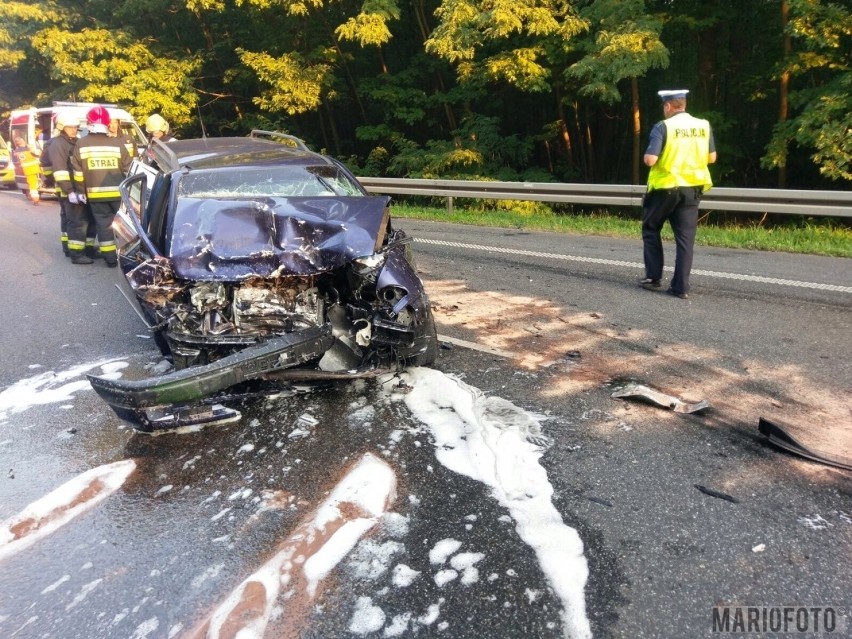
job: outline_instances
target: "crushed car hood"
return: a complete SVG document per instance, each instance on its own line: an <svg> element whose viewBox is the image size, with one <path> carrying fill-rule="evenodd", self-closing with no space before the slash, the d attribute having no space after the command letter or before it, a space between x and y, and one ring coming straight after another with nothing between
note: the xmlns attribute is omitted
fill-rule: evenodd
<svg viewBox="0 0 852 639"><path fill-rule="evenodd" d="M276 277L296 275L309 275L336 269L359 257L373 255L382 244L388 221L388 197L268 197L252 199L202 199L184 198L176 212L168 244L168 252L176 276L185 280L206 281L214 280L231 281L252 277Z"/></svg>

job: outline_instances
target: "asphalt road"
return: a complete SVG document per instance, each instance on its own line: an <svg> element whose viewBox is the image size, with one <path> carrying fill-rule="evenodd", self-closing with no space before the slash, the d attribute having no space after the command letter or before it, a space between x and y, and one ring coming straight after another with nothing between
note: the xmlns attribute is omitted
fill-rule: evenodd
<svg viewBox="0 0 852 639"><path fill-rule="evenodd" d="M691 299L680 300L636 288L641 272L641 242L401 221L417 239L414 249L444 344L435 368L539 416L550 442L540 460L553 489L552 502L565 524L580 533L589 570L584 601L592 632L599 637L711 637L713 606L819 606L848 610L852 559L852 484L849 473L784 454L767 446L755 432L759 416L782 421L813 446L849 457L852 272L848 260L698 248ZM340 564L309 606L283 626L285 636L563 637L559 598L518 526L488 487L441 464L431 434L374 382L335 386L276 400L245 401L240 423L188 434L151 437L134 434L87 390L62 388L80 364L116 359L138 376L160 359L141 324L114 286L119 274L101 264L74 267L59 252L56 204L28 205L17 193L0 193L0 258L4 327L0 335L0 520L13 516L63 482L86 470L127 458L138 464L127 484L100 505L17 555L0 561L0 637L184 637L250 573L259 568L340 478L346 465L370 452L390 463L399 484L391 512ZM712 410L689 416L610 395L627 381L645 384L688 401L708 400ZM478 556L478 580L442 582L429 554L446 538L461 541L461 550ZM421 574L404 588L390 577L401 563ZM700 493L696 484L731 495L737 503ZM833 636L850 636L844 613ZM381 608L384 624L354 623L374 619Z"/></svg>

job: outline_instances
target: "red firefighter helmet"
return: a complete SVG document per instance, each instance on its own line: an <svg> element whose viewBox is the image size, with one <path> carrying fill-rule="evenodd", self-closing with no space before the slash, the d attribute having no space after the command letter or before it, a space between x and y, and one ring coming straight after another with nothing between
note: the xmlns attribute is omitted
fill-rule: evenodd
<svg viewBox="0 0 852 639"><path fill-rule="evenodd" d="M101 106L95 106L87 112L87 121L89 130L94 133L108 133L108 129L111 119L109 113L105 107Z"/></svg>

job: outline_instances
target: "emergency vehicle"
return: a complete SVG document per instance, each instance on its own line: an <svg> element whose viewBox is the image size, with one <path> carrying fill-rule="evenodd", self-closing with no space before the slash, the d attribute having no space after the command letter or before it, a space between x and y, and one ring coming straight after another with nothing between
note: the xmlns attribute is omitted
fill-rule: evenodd
<svg viewBox="0 0 852 639"><path fill-rule="evenodd" d="M32 107L12 110L10 118L9 139L13 140L20 136L29 147L40 150L48 139L58 133L53 130L53 116L60 111L73 113L79 122L79 137L88 134L86 115L90 109L99 105L98 103L66 102L59 101L48 107ZM147 145L147 139L141 128L129 112L114 104L101 104L106 107L112 120L120 121L120 133L130 138L140 153ZM44 195L54 195L54 187L48 183L40 175L39 190Z"/></svg>
<svg viewBox="0 0 852 639"><path fill-rule="evenodd" d="M0 187L5 188L16 188L14 169L11 159L10 149L1 135L0 138Z"/></svg>

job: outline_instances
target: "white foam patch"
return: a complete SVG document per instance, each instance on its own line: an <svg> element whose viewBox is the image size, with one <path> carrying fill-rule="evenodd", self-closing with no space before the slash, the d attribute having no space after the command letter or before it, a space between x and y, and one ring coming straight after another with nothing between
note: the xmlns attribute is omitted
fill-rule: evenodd
<svg viewBox="0 0 852 639"><path fill-rule="evenodd" d="M355 610L349 624L349 631L355 634L364 635L374 632L382 628L386 617L384 612L378 606L374 606L370 597L359 597L356 603Z"/></svg>
<svg viewBox="0 0 852 639"><path fill-rule="evenodd" d="M334 488L329 495L308 518L303 521L281 546L279 551L259 569L243 581L209 617L204 626L206 639L220 639L224 636L254 639L263 638L270 620L287 618L286 604L293 591L287 589L296 576L300 564L306 584L306 595L313 597L320 583L356 545L363 535L378 523L395 497L396 479L393 469L374 454L365 454ZM360 603L353 618L353 633L364 634L380 629L384 623L384 613L368 598ZM257 601L258 593L262 593L264 599Z"/></svg>
<svg viewBox="0 0 852 639"><path fill-rule="evenodd" d="M64 583L70 579L70 575L66 574L61 577L60 579L53 583L43 589L40 594L46 594L55 590Z"/></svg>
<svg viewBox="0 0 852 639"><path fill-rule="evenodd" d="M126 362L110 359L76 366L61 372L48 371L36 376L20 380L0 392L0 421L5 421L9 415L22 412L34 406L70 401L74 399L74 393L84 390L92 390L88 379L75 379L99 367L104 376L114 380L122 376L118 371L127 366Z"/></svg>
<svg viewBox="0 0 852 639"><path fill-rule="evenodd" d="M443 586L451 581L455 580L458 576L458 571L451 569L444 569L437 572L434 577L434 581L439 587L443 587Z"/></svg>
<svg viewBox="0 0 852 639"><path fill-rule="evenodd" d="M434 547L430 550L429 555L430 563L435 564L442 564L446 562L447 558L458 550L461 546L462 542L451 538L447 538L437 542Z"/></svg>
<svg viewBox="0 0 852 639"><path fill-rule="evenodd" d="M436 458L447 468L481 482L490 487L492 496L512 515L517 533L535 551L542 571L562 603L563 635L575 638L591 638L591 630L585 607L584 590L588 575L588 567L580 537L574 529L566 525L550 500L554 491L540 462L541 448L532 442L541 440L541 429L537 419L505 399L485 396L478 390L453 377L430 368L412 367L400 376L412 390L405 394L394 394L392 384L385 385L393 399L404 401L417 419L428 427L434 441Z"/></svg>
<svg viewBox="0 0 852 639"><path fill-rule="evenodd" d="M349 565L353 568L355 576L360 579L376 580L388 571L393 556L403 552L405 548L403 544L393 541L381 543L371 540L365 540L359 544Z"/></svg>
<svg viewBox="0 0 852 639"><path fill-rule="evenodd" d="M412 614L408 612L402 614L396 615L392 618L391 622L384 628L383 635L385 637L393 637L402 636L408 628Z"/></svg>
<svg viewBox="0 0 852 639"><path fill-rule="evenodd" d="M121 487L137 465L134 460L124 460L94 468L76 476L48 494L27 506L23 511L0 524L0 560L10 557L45 537L82 514L89 511Z"/></svg>
<svg viewBox="0 0 852 639"><path fill-rule="evenodd" d="M397 564L392 571L392 582L394 586L401 588L409 586L421 573L420 571L416 571L405 564Z"/></svg>

